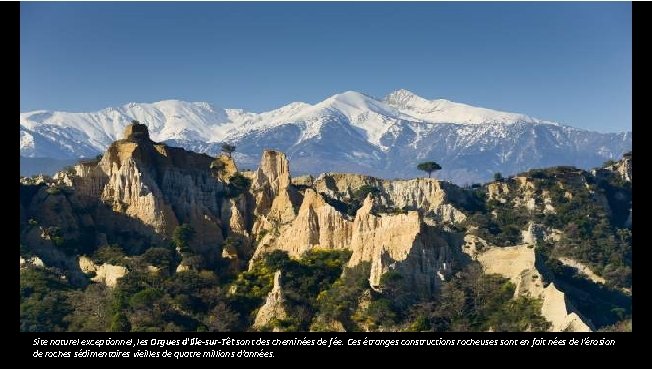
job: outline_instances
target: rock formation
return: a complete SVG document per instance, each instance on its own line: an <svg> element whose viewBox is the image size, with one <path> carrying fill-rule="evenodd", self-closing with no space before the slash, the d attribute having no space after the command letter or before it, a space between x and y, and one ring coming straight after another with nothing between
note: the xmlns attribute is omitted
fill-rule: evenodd
<svg viewBox="0 0 652 369"><path fill-rule="evenodd" d="M163 268L150 266L146 270L157 273L179 273L197 269L191 256L198 254L216 270L222 268L235 276L249 266L250 270L267 254L277 250L286 251L291 258L301 258L309 249L349 250L352 254L345 266L354 267L366 262L370 263L368 298L383 291L382 276L389 272L399 273L403 284L420 298L427 299L436 294L439 287L471 259L479 262L487 273L496 273L510 279L516 286L515 296L527 295L542 299L542 315L552 323L552 330L588 331L592 328L554 284L543 281L544 272L536 262L534 245L559 242L563 231L543 226L545 217L556 213L553 195L571 200L575 195L566 185L589 189L604 208L609 209L607 197L593 190L584 175L567 168L558 172L567 182L559 182L560 192L538 187L537 181L526 174L488 184L484 194L489 203L521 210L528 216L538 214L521 222L515 233L525 224L519 246L499 247L477 235L479 227L470 221L475 211L484 211L484 207L476 208L479 194L436 179L386 180L357 174L325 173L315 179L309 176L291 178L288 158L281 152L270 150L263 151L258 170L251 172L239 172L232 158L223 154L215 158L151 141L145 125L135 123L125 128L124 139L114 142L100 158L83 162L53 177L21 180L21 241L38 254L38 259L22 258L20 263L43 264L69 271L80 286L90 278L80 273L95 273L90 279L113 288L128 271L126 267L109 264L95 264L89 256L100 246L117 244L132 255L140 255L148 248L169 246L177 227L183 224L190 225L194 231L186 251L178 250L183 259ZM274 286L255 316L253 329L279 329L275 322L288 318L287 302L281 284L281 270L274 277ZM614 166L613 171L631 182L631 155L628 160ZM561 259L566 264L578 267L594 281L606 283L578 261ZM323 320L316 325L344 329L341 322ZM250 188L236 188L250 182ZM496 211L483 215L496 217Z"/></svg>
<svg viewBox="0 0 652 369"><path fill-rule="evenodd" d="M263 306L258 311L252 327L255 329L271 328L275 331L280 331L280 328L273 323L277 321L285 319L289 316L284 306L285 300L284 294L281 287L281 271L275 271L273 282L273 287L267 297Z"/></svg>
<svg viewBox="0 0 652 369"><path fill-rule="evenodd" d="M495 273L510 279L516 286L515 296L523 295L542 299L542 316L552 323L551 331L574 331L583 332L592 331L589 326L576 312L563 293L556 288L554 283L544 284L542 273L537 269L535 252L532 245L524 244L519 246L507 247L491 247L485 246L482 251L470 254L482 264L485 273ZM472 242L477 240L470 239L467 241ZM472 248L465 249L472 250Z"/></svg>
<svg viewBox="0 0 652 369"><path fill-rule="evenodd" d="M284 154L278 151L266 150L263 153L258 170L254 173L252 181L251 190L255 199L256 208L253 215L259 218L254 225L254 233L259 233L263 230L269 230L281 224L287 223L293 220L296 215L296 211L301 200L299 194L291 184L288 160Z"/></svg>
<svg viewBox="0 0 652 369"><path fill-rule="evenodd" d="M76 166L72 175L61 175L60 181L74 188L76 196L82 199L90 199L99 198L104 203L110 206L115 213L122 214L135 221L119 224L123 229L145 234L151 234L153 242L169 239L177 226L184 223L192 226L197 235L190 246L199 251L216 250L223 240L222 224L220 216L222 200L225 189L225 181L218 175L214 177L210 167L217 159L224 163L227 172L234 170L235 166L232 162L223 158L213 159L207 155L195 153L153 142L149 138L146 125L134 124L127 126L124 133L125 138L113 143L95 166L88 163L83 163Z"/></svg>
<svg viewBox="0 0 652 369"><path fill-rule="evenodd" d="M225 154L221 154L210 164L210 168L213 175L217 178L226 183L229 182L231 177L237 173L238 173L238 169L232 157Z"/></svg>
<svg viewBox="0 0 652 369"><path fill-rule="evenodd" d="M128 273L128 270L123 266L119 266L106 263L99 265L95 264L92 260L85 256L81 256L79 259L79 266L83 273L92 273L96 274L91 279L92 281L104 283L107 287L115 287L118 280Z"/></svg>
<svg viewBox="0 0 652 369"><path fill-rule="evenodd" d="M452 204L466 204L468 196L458 187L449 183L429 178L418 178L410 180L384 180L368 176L354 174L326 173L318 177L314 182L314 187L316 191L337 199L344 200L351 199L354 195L355 190L367 185L379 189L378 204L404 210L418 210L424 213L428 213L437 220L454 223L462 222L467 216Z"/></svg>
<svg viewBox="0 0 652 369"><path fill-rule="evenodd" d="M448 243L433 229L425 224L422 215L416 211L409 211L404 214L372 214L374 200L369 194L353 220L349 219L326 202L322 196L311 189L307 189L297 216L290 223L264 235L260 241L252 262L260 258L263 254L276 250L286 251L290 256L299 257L311 248L324 249L347 249L353 251L348 266L354 266L363 261L371 262L372 267L369 279L372 286L379 289L381 274L391 270L401 273L417 292L427 296L433 292L441 279L450 272L453 261Z"/></svg>
<svg viewBox="0 0 652 369"><path fill-rule="evenodd" d="M616 173L625 181L632 182L632 156L631 152L624 154L622 159L618 161L613 162L602 169L615 173Z"/></svg>
<svg viewBox="0 0 652 369"><path fill-rule="evenodd" d="M415 292L427 296L435 291L438 282L444 279L444 275L448 275L452 269L453 260L449 244L435 230L431 230L423 221L422 216L418 211L410 211L405 214L395 214L378 216L371 213L373 205L373 198L369 195L357 213L353 225L353 230L349 247L353 252L349 262L349 266L354 266L363 261L371 261L370 285L374 288L379 288L381 276L388 271L394 271L400 273L408 285L412 286Z"/></svg>

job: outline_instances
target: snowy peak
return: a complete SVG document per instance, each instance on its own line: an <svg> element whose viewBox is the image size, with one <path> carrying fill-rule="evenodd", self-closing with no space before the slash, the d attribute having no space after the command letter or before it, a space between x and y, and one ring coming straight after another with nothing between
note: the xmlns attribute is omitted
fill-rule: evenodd
<svg viewBox="0 0 652 369"><path fill-rule="evenodd" d="M454 102L444 99L439 99L429 100L421 97L407 90L402 89L393 92L386 96L384 100L388 105L395 108L401 112L411 116L421 121L432 123L475 124L495 123L512 124L521 122L528 123L543 123L541 120L535 119L523 114L503 112Z"/></svg>
<svg viewBox="0 0 652 369"><path fill-rule="evenodd" d="M373 113L392 118L400 118L401 113L396 110L382 101L362 93L353 91L346 92L334 95L315 105L316 109L329 109L338 111L348 117L353 118L361 114L369 113Z"/></svg>
<svg viewBox="0 0 652 369"><path fill-rule="evenodd" d="M408 90L404 89L399 89L389 94L385 97L384 101L390 105L398 108L407 109L413 106L417 106L422 105L429 103L429 100L423 98Z"/></svg>

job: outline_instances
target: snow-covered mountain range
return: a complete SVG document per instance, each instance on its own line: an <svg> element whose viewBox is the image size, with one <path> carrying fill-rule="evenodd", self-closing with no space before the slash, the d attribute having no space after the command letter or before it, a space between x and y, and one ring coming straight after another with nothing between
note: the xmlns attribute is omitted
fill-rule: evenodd
<svg viewBox="0 0 652 369"><path fill-rule="evenodd" d="M608 159L615 159L631 149L631 132L615 133L597 133L537 119L522 114L501 112L440 99L428 100L405 90L398 90L381 99L351 91L332 96L314 105L296 102L268 112L253 113L238 109L224 109L208 103L168 100L152 103L131 103L90 113L75 113L52 111L35 111L20 114L20 136L21 174L32 174L36 169L31 163L37 158L46 158L58 162L96 156L113 141L120 138L124 127L134 119L148 125L151 139L216 156L223 141L237 145L235 157L241 168L256 167L263 149L276 149L286 152L293 165L293 174L308 173L316 174L327 171L356 172L390 178L415 176L417 163L428 160L438 161L444 169L437 173L437 177L465 183L487 180L495 172L511 174L531 168L558 165L573 165L584 168L596 166Z"/></svg>

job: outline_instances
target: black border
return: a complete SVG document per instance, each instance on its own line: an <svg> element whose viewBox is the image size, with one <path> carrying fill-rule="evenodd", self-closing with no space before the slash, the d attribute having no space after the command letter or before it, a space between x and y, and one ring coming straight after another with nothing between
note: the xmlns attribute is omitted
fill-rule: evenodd
<svg viewBox="0 0 652 369"><path fill-rule="evenodd" d="M641 299L632 298L633 310L642 312L637 315L637 323L633 333L424 333L312 333L304 332L282 333L172 333L156 334L134 333L19 333L19 275L16 261L18 254L17 239L5 238L8 247L13 248L13 256L2 258L7 265L2 269L5 274L4 282L13 286L5 291L13 291L14 305L5 303L9 316L3 330L15 347L11 350L6 348L4 353L22 359L28 359L43 362L57 359L37 359L33 357L35 339L143 339L181 339L187 338L214 339L232 338L237 339L282 339L305 338L312 340L338 338L345 342L349 339L365 340L365 338L390 340L415 339L469 339L484 340L525 339L542 338L548 340L561 339L566 340L587 338L598 339L602 338L615 340L615 346L538 346L534 348L527 346L361 346L341 346L336 349L320 346L241 346L236 348L252 351L263 349L274 352L274 358L244 359L249 360L291 360L299 364L330 362L336 361L348 365L354 365L356 361L345 361L344 355L352 355L365 361L370 359L381 360L394 358L409 363L416 358L430 359L430 365L436 365L438 358L430 355L443 352L579 352L606 353L627 351L646 341L642 338L639 342L637 335L643 331L645 317ZM633 126L650 124L644 114L645 107L650 104L647 92L650 87L648 75L651 64L642 51L647 51L645 29L651 17L646 16L652 6L636 0L632 5L632 48ZM6 66L4 84L6 92L16 87L20 92L20 2L1 3L0 20L6 53L3 62ZM16 157L13 163L4 162L5 170L19 175L19 150L12 145L4 144L0 148L8 151L6 158ZM637 269L645 266L647 244L636 248ZM16 189L15 179L0 181L1 186L7 186L4 199L9 199ZM16 113L20 112L20 94L8 94L7 106L14 106ZM635 273L641 286L645 286L642 280L646 273ZM9 116L7 124L14 125L18 135L19 128ZM166 349L154 346L146 349L160 352ZM647 153L641 150L640 154L644 163ZM60 347L74 352L75 346ZM213 349L230 350L224 347L207 347ZM179 359L183 362L196 361L196 359ZM15 217L14 212L4 212L10 217ZM472 357L459 357L460 362ZM16 59L10 58L11 54L18 55ZM10 68L12 61L17 69ZM47 346L51 349L60 349L55 346ZM13 238L19 235L13 230ZM646 292L637 290L637 295ZM504 358L505 362L510 362L510 358ZM637 135L633 142L639 141Z"/></svg>

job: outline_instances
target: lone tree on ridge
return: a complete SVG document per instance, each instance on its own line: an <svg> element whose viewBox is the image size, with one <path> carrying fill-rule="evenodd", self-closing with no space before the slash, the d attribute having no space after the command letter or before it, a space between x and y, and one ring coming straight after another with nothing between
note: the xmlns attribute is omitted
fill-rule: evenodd
<svg viewBox="0 0 652 369"><path fill-rule="evenodd" d="M430 162L423 162L417 165L417 169L421 170L428 173L428 176L430 179L432 172L442 169L442 167L437 163L433 161L428 161Z"/></svg>
<svg viewBox="0 0 652 369"><path fill-rule="evenodd" d="M223 143L221 147L221 151L225 152L230 158L231 156L231 154L236 150L236 146L232 145L228 143Z"/></svg>

